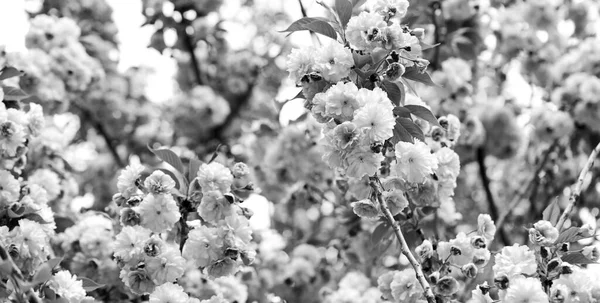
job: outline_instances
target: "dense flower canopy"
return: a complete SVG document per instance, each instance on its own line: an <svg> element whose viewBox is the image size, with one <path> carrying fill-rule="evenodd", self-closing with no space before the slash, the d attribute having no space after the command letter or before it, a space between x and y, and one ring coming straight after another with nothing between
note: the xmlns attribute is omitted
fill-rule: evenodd
<svg viewBox="0 0 600 303"><path fill-rule="evenodd" d="M21 49L0 42L0 302L92 303L97 302L207 303L386 303L472 303L511 302L548 303L600 302L598 226L600 190L597 161L600 146L600 4L592 0L426 0L300 0L296 1L232 0L136 0L141 31L147 33L147 49L156 59L123 69L122 23L116 22L118 1L28 0ZM173 72L165 77L158 61L167 62Z"/></svg>

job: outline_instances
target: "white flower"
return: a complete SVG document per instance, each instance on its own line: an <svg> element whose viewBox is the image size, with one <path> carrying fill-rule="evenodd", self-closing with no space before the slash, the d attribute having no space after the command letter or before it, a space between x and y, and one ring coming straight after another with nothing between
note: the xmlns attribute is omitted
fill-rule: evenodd
<svg viewBox="0 0 600 303"><path fill-rule="evenodd" d="M246 302L248 299L248 287L244 284L237 278L233 276L227 276L214 279L214 281L217 287L217 291L229 302Z"/></svg>
<svg viewBox="0 0 600 303"><path fill-rule="evenodd" d="M371 176L375 174L379 168L381 163L384 159L384 156L380 154L376 154L367 149L361 149L357 148L350 153L346 158L347 164L347 168L346 173L349 177L360 178L366 175Z"/></svg>
<svg viewBox="0 0 600 303"><path fill-rule="evenodd" d="M38 136L41 132L45 124L42 107L38 104L34 103L30 103L30 107L27 113L28 126L30 133L34 136Z"/></svg>
<svg viewBox="0 0 600 303"><path fill-rule="evenodd" d="M595 269L584 269L574 266L573 265L571 274L563 274L557 279L553 281L553 285L552 289L564 285L568 291L567 293L570 300L564 302L592 302L588 300L590 293L594 287L597 287L597 280L594 276L589 273Z"/></svg>
<svg viewBox="0 0 600 303"><path fill-rule="evenodd" d="M238 215L232 215L227 217L223 220L219 222L219 226L223 232L229 232L235 237L234 244L239 248L244 248L249 245L252 238L252 231L248 220L246 217Z"/></svg>
<svg viewBox="0 0 600 303"><path fill-rule="evenodd" d="M393 135L393 131L396 121L392 111L393 108L390 101L388 104L377 102L371 102L360 108L356 111L353 123L364 132L369 143L382 142L392 137Z"/></svg>
<svg viewBox="0 0 600 303"><path fill-rule="evenodd" d="M139 226L125 226L121 231L116 237L112 245L115 257L119 258L125 262L129 262L133 256L141 252L143 243L147 240L150 235L151 231L143 227Z"/></svg>
<svg viewBox="0 0 600 303"><path fill-rule="evenodd" d="M453 264L458 266L462 266L473 262L473 258L475 254L475 250L471 243L470 239L465 233L461 232L457 234L456 238L451 240L448 242L443 241L438 243L437 250L438 255L442 261L450 256L449 261Z"/></svg>
<svg viewBox="0 0 600 303"><path fill-rule="evenodd" d="M313 71L315 63L315 49L311 46L312 47L296 48L292 49L290 54L288 55L287 66L287 70L290 74L290 78L294 80L297 84L306 74L308 74Z"/></svg>
<svg viewBox="0 0 600 303"><path fill-rule="evenodd" d="M187 241L185 243L182 254L184 258L194 262L195 266L200 267L205 267L219 258L221 253L222 239L218 237L218 234L216 229L205 226L202 226L195 228L189 232Z"/></svg>
<svg viewBox="0 0 600 303"><path fill-rule="evenodd" d="M11 116L9 115L8 120L2 121L0 119L0 152L4 152L11 157L16 155L17 148L25 142L26 138L26 134L23 125L10 120Z"/></svg>
<svg viewBox="0 0 600 303"><path fill-rule="evenodd" d="M522 246L518 244L514 244L513 246L504 247L501 251L501 253L496 255L495 262L493 268L495 276L506 275L509 279L512 279L523 274L530 275L534 274L537 270L537 266L534 252L530 250L527 246Z"/></svg>
<svg viewBox="0 0 600 303"><path fill-rule="evenodd" d="M49 240L44 230L39 223L26 219L20 219L18 223L20 225L14 228L11 232L14 238L13 243L17 246L20 256L24 258L39 258L43 261L49 254Z"/></svg>
<svg viewBox="0 0 600 303"><path fill-rule="evenodd" d="M78 303L82 301L86 296L86 292L83 288L82 281L77 280L77 276L71 274L70 272L64 270L56 273L49 282L50 286L59 297L66 299L70 303Z"/></svg>
<svg viewBox="0 0 600 303"><path fill-rule="evenodd" d="M225 217L232 214L233 210L230 202L225 198L221 192L216 190L204 192L201 202L198 208L198 213L205 221L210 222L216 222Z"/></svg>
<svg viewBox="0 0 600 303"><path fill-rule="evenodd" d="M591 245L591 246L584 247L582 250L582 254L588 259L594 262L597 262L600 258L600 251L599 247L595 245Z"/></svg>
<svg viewBox="0 0 600 303"><path fill-rule="evenodd" d="M472 297L466 302L469 303L492 303L495 301L490 297L489 293L483 294L482 289L481 291L480 287L475 287L475 289L470 293L472 293Z"/></svg>
<svg viewBox="0 0 600 303"><path fill-rule="evenodd" d="M435 172L438 177L438 179L445 183L449 183L455 185L456 179L460 172L460 162L458 154L451 149L446 147L439 149L435 154L438 160L438 167Z"/></svg>
<svg viewBox="0 0 600 303"><path fill-rule="evenodd" d="M375 48L380 46L381 35L387 26L387 25L383 18L380 14L363 11L357 16L352 17L349 21L346 30L346 38L349 43L351 48L355 50L360 50L370 52L374 50Z"/></svg>
<svg viewBox="0 0 600 303"><path fill-rule="evenodd" d="M421 245L420 245L415 248L415 252L421 261L424 261L433 256L433 246L430 240L424 240Z"/></svg>
<svg viewBox="0 0 600 303"><path fill-rule="evenodd" d="M503 302L516 302L539 303L548 303L548 296L542 288L541 283L538 279L532 278L526 278L520 277L510 281L509 287L506 292Z"/></svg>
<svg viewBox="0 0 600 303"><path fill-rule="evenodd" d="M139 213L141 217L141 225L155 232L162 232L166 230L170 230L180 217L180 213L177 204L171 195L167 194L159 195L148 194L142 201L139 206L135 207L135 208Z"/></svg>
<svg viewBox="0 0 600 303"><path fill-rule="evenodd" d="M489 242L493 241L496 232L496 228L494 222L489 214L480 214L477 219L477 225L478 223L477 231L479 235L483 237Z"/></svg>
<svg viewBox="0 0 600 303"><path fill-rule="evenodd" d="M352 82L345 83L339 82L327 90L324 96L325 104L325 110L326 114L339 120L340 122L349 121L353 119L355 111L360 107L357 97L358 89L354 83Z"/></svg>
<svg viewBox="0 0 600 303"><path fill-rule="evenodd" d="M150 275L154 283L158 285L165 283L174 282L184 274L185 260L180 254L179 250L175 248L169 247L157 256L146 258L146 269Z"/></svg>
<svg viewBox="0 0 600 303"><path fill-rule="evenodd" d="M354 123L346 121L338 125L330 132L325 134L325 138L329 140L331 144L341 151L347 151L356 146L359 142L361 135L357 127Z"/></svg>
<svg viewBox="0 0 600 303"><path fill-rule="evenodd" d="M407 0L370 0L369 3L373 11L378 13L386 17L395 17L399 19L403 17L407 14L409 3Z"/></svg>
<svg viewBox="0 0 600 303"><path fill-rule="evenodd" d="M168 193L175 188L176 183L171 177L160 170L156 170L149 176L144 180L144 185L148 191L153 194L161 194Z"/></svg>
<svg viewBox="0 0 600 303"><path fill-rule="evenodd" d="M551 245L558 239L559 233L558 229L553 226L551 222L545 220L541 220L532 225L534 227L529 229L529 238L532 243L538 245Z"/></svg>
<svg viewBox="0 0 600 303"><path fill-rule="evenodd" d="M369 288L371 284L370 279L360 272L352 271L354 272L349 272L342 278L338 284L340 289L346 289L350 290L351 289L356 290L360 292L364 292Z"/></svg>
<svg viewBox="0 0 600 303"><path fill-rule="evenodd" d="M19 181L15 179L11 173L5 170L0 170L0 206L7 206L11 203L16 201L19 197L20 193L20 185Z"/></svg>
<svg viewBox="0 0 600 303"><path fill-rule="evenodd" d="M155 288L154 291L150 295L149 299L149 303L188 303L189 297L184 291L182 287L176 284L170 283L165 283Z"/></svg>
<svg viewBox="0 0 600 303"><path fill-rule="evenodd" d="M198 181L202 189L203 193L210 191L219 190L223 193L227 193L230 191L233 180L233 176L228 168L217 162L213 162L209 164L202 164L197 174Z"/></svg>
<svg viewBox="0 0 600 303"><path fill-rule="evenodd" d="M337 82L348 76L351 69L354 65L354 60L351 51L336 41L333 41L317 50L315 59L316 69L320 72L324 79L330 82Z"/></svg>
<svg viewBox="0 0 600 303"><path fill-rule="evenodd" d="M353 212L360 217L365 218L376 218L379 214L379 208L369 199L365 199L359 201L353 202L350 204L353 209Z"/></svg>
<svg viewBox="0 0 600 303"><path fill-rule="evenodd" d="M464 60L456 57L452 57L445 60L442 64L442 68L444 72L448 75L447 79L449 87L452 91L456 91L466 85L472 80L471 66Z"/></svg>
<svg viewBox="0 0 600 303"><path fill-rule="evenodd" d="M414 183L422 183L425 181L426 177L433 173L438 167L438 158L430 152L430 148L424 143L416 139L415 138L415 143L403 142L398 142L395 147L395 152L397 160L396 171L397 169L397 174L409 182Z"/></svg>
<svg viewBox="0 0 600 303"><path fill-rule="evenodd" d="M145 169L141 164L136 163L132 163L125 168L121 173L118 178L117 183L117 188L124 198L129 198L139 192L140 192L137 185L137 182L140 182L139 179L142 173Z"/></svg>
<svg viewBox="0 0 600 303"><path fill-rule="evenodd" d="M396 189L389 192L388 191L384 192L384 200L388 206L390 211L394 216L403 211L409 205L408 201L401 190Z"/></svg>
<svg viewBox="0 0 600 303"><path fill-rule="evenodd" d="M402 271L394 273L393 279L390 285L392 295L394 299L398 302L416 303L418 299L422 296L423 290L420 283L416 278L415 270L411 268L407 268Z"/></svg>

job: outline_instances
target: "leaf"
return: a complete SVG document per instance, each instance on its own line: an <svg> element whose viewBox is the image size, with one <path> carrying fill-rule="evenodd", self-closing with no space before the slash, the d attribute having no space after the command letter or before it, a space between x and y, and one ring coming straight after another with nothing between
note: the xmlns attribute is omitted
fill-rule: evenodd
<svg viewBox="0 0 600 303"><path fill-rule="evenodd" d="M595 264L597 263L589 259L584 255L580 252L574 252L576 253L571 253L563 256L561 259L563 262L567 262L574 265L579 264Z"/></svg>
<svg viewBox="0 0 600 303"><path fill-rule="evenodd" d="M304 95L303 91L301 90L295 97L290 100L299 99L306 99L306 97Z"/></svg>
<svg viewBox="0 0 600 303"><path fill-rule="evenodd" d="M345 28L352 15L352 12L353 8L351 3L347 0L336 0L335 5L335 10L339 17L341 24L342 27Z"/></svg>
<svg viewBox="0 0 600 303"><path fill-rule="evenodd" d="M13 67L9 66L7 66L0 70L0 80L4 80L10 78L18 76L21 76L23 73L17 69Z"/></svg>
<svg viewBox="0 0 600 303"><path fill-rule="evenodd" d="M22 218L28 219L32 221L34 221L40 224L49 224L52 222L45 221L39 214L35 213L31 213L24 215Z"/></svg>
<svg viewBox="0 0 600 303"><path fill-rule="evenodd" d="M396 106L393 110L393 114L397 117L411 118L411 112L407 109L404 107L400 106Z"/></svg>
<svg viewBox="0 0 600 303"><path fill-rule="evenodd" d="M106 285L96 283L96 282L90 279L84 277L80 277L78 278L82 281L82 285L84 289L87 292L93 291L94 290L105 286Z"/></svg>
<svg viewBox="0 0 600 303"><path fill-rule="evenodd" d="M183 174L184 173L183 168L183 164L180 158L172 151L168 149L152 149L149 145L148 147L151 152L155 154L158 158L165 162L166 162L176 169L179 172Z"/></svg>
<svg viewBox="0 0 600 303"><path fill-rule="evenodd" d="M381 242L381 241L388 232L390 229L390 225L389 225L384 222L382 222L375 228L371 236L370 241L372 245L375 245Z"/></svg>
<svg viewBox="0 0 600 303"><path fill-rule="evenodd" d="M408 119L406 118L399 117L396 119L396 123L393 130L393 134L392 138L389 139L391 143L395 145L397 143L401 141L413 143L414 142L413 137L408 131L399 121L399 119Z"/></svg>
<svg viewBox="0 0 600 303"><path fill-rule="evenodd" d="M412 114L420 118L425 120L434 126L436 126L441 127L441 126L438 121L438 120L430 110L425 107L417 105L406 105L405 108L409 110Z"/></svg>
<svg viewBox="0 0 600 303"><path fill-rule="evenodd" d="M435 48L436 47L440 45L440 43L437 43L433 45L428 44L422 41L419 41L419 42L421 46L422 51L429 49Z"/></svg>
<svg viewBox="0 0 600 303"><path fill-rule="evenodd" d="M190 183L191 183L194 178L196 178L197 173L199 169L202 164L202 161L195 159L191 158L188 167L188 179Z"/></svg>
<svg viewBox="0 0 600 303"><path fill-rule="evenodd" d="M213 153L213 156L212 154L210 161L209 159L208 164L212 163L217 157L218 155L219 149L220 149L222 145L220 144L219 144Z"/></svg>
<svg viewBox="0 0 600 303"><path fill-rule="evenodd" d="M52 269L48 263L46 262L39 266L37 271L34 276L31 282L35 285L44 283L49 280L52 276Z"/></svg>
<svg viewBox="0 0 600 303"><path fill-rule="evenodd" d="M420 127L414 123L411 119L401 117L396 119L396 123L398 124L398 123L402 125L408 132L411 136L418 139L423 142L424 142L425 138L423 133Z"/></svg>
<svg viewBox="0 0 600 303"><path fill-rule="evenodd" d="M588 236L582 234L582 233L579 227L570 227L559 234L559 236L555 242L554 244L565 243L569 243L577 241L583 239L588 238Z"/></svg>
<svg viewBox="0 0 600 303"><path fill-rule="evenodd" d="M16 210L11 209L13 208L9 208L7 209L8 215L11 218L18 218L22 217L25 213L26 208L23 205Z"/></svg>
<svg viewBox="0 0 600 303"><path fill-rule="evenodd" d="M320 19L309 17L304 17L294 22L286 29L280 32L293 32L307 30L315 32L333 39L337 41L337 34L334 28L326 21Z"/></svg>
<svg viewBox="0 0 600 303"><path fill-rule="evenodd" d="M51 267L49 268L53 269L60 264L63 260L63 258L61 257L56 257L58 258L54 258L47 261L47 264Z"/></svg>
<svg viewBox="0 0 600 303"><path fill-rule="evenodd" d="M367 64L373 64L373 60L371 56L369 55L361 54L353 50L352 54L355 68L354 71L358 73L357 74L361 75L358 71L362 68Z"/></svg>
<svg viewBox="0 0 600 303"><path fill-rule="evenodd" d="M60 233L64 232L67 228L72 226L76 224L74 222L72 219L65 217L59 216L54 217L56 225L55 231L56 233Z"/></svg>
<svg viewBox="0 0 600 303"><path fill-rule="evenodd" d="M44 287L43 290L44 298L48 300L55 300L56 298L56 294L54 290L48 287Z"/></svg>
<svg viewBox="0 0 600 303"><path fill-rule="evenodd" d="M403 93L404 91L395 83L388 80L383 80L381 83L388 96L388 97L392 102L393 104L397 106L401 104L405 96Z"/></svg>
<svg viewBox="0 0 600 303"><path fill-rule="evenodd" d="M0 277L12 275L13 267L11 262L7 260L3 261L0 260Z"/></svg>
<svg viewBox="0 0 600 303"><path fill-rule="evenodd" d="M367 0L351 0L352 2L353 7L355 7L363 5L366 1Z"/></svg>
<svg viewBox="0 0 600 303"><path fill-rule="evenodd" d="M558 199L555 199L551 204L546 207L546 208L543 212L543 220L549 221L554 226L557 222L560 215L561 214L559 205L558 204Z"/></svg>
<svg viewBox="0 0 600 303"><path fill-rule="evenodd" d="M431 86L439 86L433 82L429 74L426 72L421 73L417 67L412 66L407 68L406 69L406 70L402 77L411 80L425 84Z"/></svg>
<svg viewBox="0 0 600 303"><path fill-rule="evenodd" d="M10 86L4 86L2 87L4 94L4 100L13 101L18 101L30 96L27 94L22 90L18 88Z"/></svg>

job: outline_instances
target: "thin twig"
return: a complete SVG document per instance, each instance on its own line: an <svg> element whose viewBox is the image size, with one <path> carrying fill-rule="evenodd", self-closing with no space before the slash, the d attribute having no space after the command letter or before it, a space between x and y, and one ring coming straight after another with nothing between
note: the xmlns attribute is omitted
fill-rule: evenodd
<svg viewBox="0 0 600 303"><path fill-rule="evenodd" d="M81 111L84 119L82 120L86 121L86 119L103 138L106 143L106 145L114 159L117 165L122 168L125 167L125 163L121 158L117 151L117 147L114 142L115 142L111 135L108 132L101 121L95 116L91 110L84 106L81 106L75 103L71 103Z"/></svg>
<svg viewBox="0 0 600 303"><path fill-rule="evenodd" d="M382 211L388 222L392 227L397 238L401 245L401 251L409 261L415 271L417 279L421 285L424 291L424 295L426 298L428 303L435 303L436 301L432 289L423 272L421 264L418 261L413 255L405 239L399 224L394 218L386 203L384 202L380 188L377 184L377 177L371 180L370 184L374 191Z"/></svg>
<svg viewBox="0 0 600 303"><path fill-rule="evenodd" d="M558 146L558 139L552 143L552 144L546 151L534 174L532 179L525 188L516 194L509 204L508 208L501 214L496 222L497 229L497 233L501 227L503 229L503 224L506 219L522 200L523 196L533 187L536 188L535 184L540 181L539 175L550 157L549 156L554 149L554 148ZM534 202L530 200L532 204Z"/></svg>
<svg viewBox="0 0 600 303"><path fill-rule="evenodd" d="M499 217L499 212L497 207L495 201L493 194L490 187L490 180L487 174L487 168L485 164L485 160L486 154L484 147L479 147L476 152L477 156L477 161L479 165L479 172L482 183L486 196L488 203L490 215L495 222ZM503 229L500 229L500 237L502 241L505 245L509 244L508 238L506 234Z"/></svg>
<svg viewBox="0 0 600 303"><path fill-rule="evenodd" d="M580 195L585 177L589 171L593 167L594 161L600 151L600 142L594 149L591 153L584 167L581 172L569 198L569 203L563 212L556 226L559 231L561 230L567 218L573 209Z"/></svg>
<svg viewBox="0 0 600 303"><path fill-rule="evenodd" d="M183 42L188 51L190 55L191 63L193 72L195 76L197 85L203 85L204 83L200 70L199 61L195 53L195 42L193 41L193 37L189 34L187 29L190 28L189 22L184 22L179 34L183 38Z"/></svg>

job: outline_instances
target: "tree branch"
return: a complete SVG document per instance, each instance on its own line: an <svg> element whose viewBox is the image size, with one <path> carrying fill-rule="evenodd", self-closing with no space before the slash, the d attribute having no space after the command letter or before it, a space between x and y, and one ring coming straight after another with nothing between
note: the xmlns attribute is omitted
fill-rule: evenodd
<svg viewBox="0 0 600 303"><path fill-rule="evenodd" d="M203 85L204 83L201 75L199 61L195 53L195 44L193 40L193 37L189 34L187 30L190 26L189 22L183 22L183 28L179 34L183 38L183 42L188 51L190 55L191 63L193 72L195 76L197 85Z"/></svg>
<svg viewBox="0 0 600 303"><path fill-rule="evenodd" d="M418 261L413 255L405 239L399 224L394 218L386 203L384 202L381 190L378 184L379 179L376 177L372 177L370 184L374 191L382 211L387 221L392 227L397 238L401 245L401 253L406 256L415 271L417 279L421 285L424 291L424 295L426 298L428 303L435 303L436 301L432 289L423 272L421 264Z"/></svg>
<svg viewBox="0 0 600 303"><path fill-rule="evenodd" d="M486 196L488 203L489 208L489 212L491 216L494 221L498 220L499 216L499 212L497 207L495 201L493 194L490 187L490 180L487 174L487 168L485 164L486 153L484 147L479 147L476 152L477 156L477 160L479 167L479 172L482 183ZM505 245L509 245L508 237L502 228L500 231L500 237L502 241Z"/></svg>
<svg viewBox="0 0 600 303"><path fill-rule="evenodd" d="M82 113L83 118L91 124L94 128L103 138L106 143L106 145L118 166L121 168L125 168L125 162L121 158L117 151L117 145L115 145L115 141L112 137L108 132L101 121L95 116L91 110L84 106L81 106L75 103L72 103L75 107L79 109Z"/></svg>
<svg viewBox="0 0 600 303"><path fill-rule="evenodd" d="M569 203L563 212L556 226L559 231L561 230L566 220L570 214L574 207L580 195L585 177L591 168L593 167L594 161L597 157L600 150L600 142L593 150L590 155L584 167L581 172L569 198Z"/></svg>

